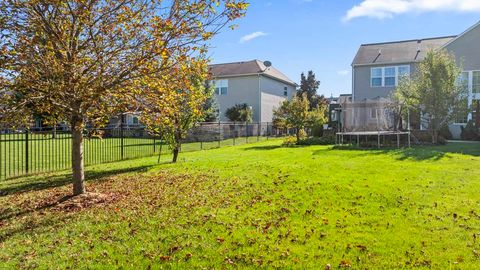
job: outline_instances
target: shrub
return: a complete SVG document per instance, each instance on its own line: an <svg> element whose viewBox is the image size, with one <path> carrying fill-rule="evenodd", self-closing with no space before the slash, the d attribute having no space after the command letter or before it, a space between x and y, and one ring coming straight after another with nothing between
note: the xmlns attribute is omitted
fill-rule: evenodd
<svg viewBox="0 0 480 270"><path fill-rule="evenodd" d="M230 121L237 122L252 122L253 116L253 111L249 105L245 103L243 104L237 104L234 106L230 108L229 107L225 113L225 115Z"/></svg>
<svg viewBox="0 0 480 270"><path fill-rule="evenodd" d="M297 144L297 140L295 136L288 136L290 137L286 137L283 142L282 145L283 146L287 147L291 147Z"/></svg>
<svg viewBox="0 0 480 270"><path fill-rule="evenodd" d="M308 136L305 130L304 129L300 129L299 134L300 141L308 137Z"/></svg>
<svg viewBox="0 0 480 270"><path fill-rule="evenodd" d="M453 135L451 134L450 130L446 124L444 127L439 130L439 136L443 138L445 140L449 140L453 139Z"/></svg>
<svg viewBox="0 0 480 270"><path fill-rule="evenodd" d="M327 135L329 136L317 137L311 137L300 141L299 144L300 145L331 145L335 144L335 136L333 135Z"/></svg>
<svg viewBox="0 0 480 270"><path fill-rule="evenodd" d="M430 132L426 130L414 130L410 133L412 134L413 143L415 143L423 145L431 145L432 143L432 136ZM439 144L444 144L447 142L445 138L439 134L437 142Z"/></svg>
<svg viewBox="0 0 480 270"><path fill-rule="evenodd" d="M474 140L480 140L480 133L478 127L475 126L473 121L470 120L465 127L462 127L461 138L463 140L469 140L473 141Z"/></svg>
<svg viewBox="0 0 480 270"><path fill-rule="evenodd" d="M323 125L319 124L321 125L315 125L311 127L312 136L315 137L322 137L324 134L324 130Z"/></svg>

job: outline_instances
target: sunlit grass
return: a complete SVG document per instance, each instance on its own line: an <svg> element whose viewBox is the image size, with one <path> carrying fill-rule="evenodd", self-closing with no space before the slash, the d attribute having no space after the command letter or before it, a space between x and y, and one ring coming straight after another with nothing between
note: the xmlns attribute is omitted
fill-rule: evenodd
<svg viewBox="0 0 480 270"><path fill-rule="evenodd" d="M68 174L54 174L47 177L31 177L0 185L0 189L7 190L9 185L16 187L0 199L0 268L37 267L45 269L85 268L170 269L274 268L324 269L328 263L333 268L346 267L358 269L432 268L437 269L480 269L480 144L458 144L402 150L370 150L338 149L328 146L282 148L279 140L182 154L178 164L168 164L169 156L164 156L159 165L154 157L89 167L88 190L111 195L115 200L95 207L71 211L59 210L48 205L70 192L70 186L48 188L68 183Z"/></svg>

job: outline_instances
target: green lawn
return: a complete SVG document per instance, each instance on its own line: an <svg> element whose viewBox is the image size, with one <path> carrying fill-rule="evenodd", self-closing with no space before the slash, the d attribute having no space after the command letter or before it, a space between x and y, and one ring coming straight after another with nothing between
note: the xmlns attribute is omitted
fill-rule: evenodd
<svg viewBox="0 0 480 270"><path fill-rule="evenodd" d="M25 175L27 172L27 162L28 164L28 174L64 170L71 167L71 134L66 134L58 133L54 140L49 133L44 135L40 134L30 135L28 143L28 162L26 157L27 149L25 134L6 134L0 135L0 181L3 179ZM138 137L124 138L122 148L122 139L118 137L114 138L95 138L85 139L84 145L85 159L85 165L92 165L119 161L123 159L131 159L151 156L159 154L161 147L161 143L158 139ZM242 138L230 139L226 140L202 143L187 143L183 145L182 152L197 151L203 149L211 149L225 146L238 145L254 142L258 140L266 140L266 137L254 137L246 138ZM164 146L161 151L168 151L168 149Z"/></svg>
<svg viewBox="0 0 480 270"><path fill-rule="evenodd" d="M105 201L91 206L80 204L55 205L56 201L71 192L67 172L0 182L4 194L0 199L0 269L34 268L49 269L112 269L245 269L273 268L284 269L324 269L328 263L334 269L345 267L356 269L480 269L480 143L458 143L437 147L425 147L403 150L373 150L335 149L330 146L281 148L279 140L181 154L179 164L168 164L166 155L159 165L154 157L88 167L88 190L107 195Z"/></svg>

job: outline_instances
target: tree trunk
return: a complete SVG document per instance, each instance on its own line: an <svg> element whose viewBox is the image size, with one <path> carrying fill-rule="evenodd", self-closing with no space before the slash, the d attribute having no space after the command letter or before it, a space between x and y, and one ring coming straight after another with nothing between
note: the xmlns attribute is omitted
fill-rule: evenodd
<svg viewBox="0 0 480 270"><path fill-rule="evenodd" d="M175 163L177 162L177 160L179 152L179 147L175 147L173 150L173 157L172 162Z"/></svg>
<svg viewBox="0 0 480 270"><path fill-rule="evenodd" d="M296 135L297 143L295 144L299 144L300 142L300 128L297 128L296 131Z"/></svg>
<svg viewBox="0 0 480 270"><path fill-rule="evenodd" d="M84 168L83 145L83 133L82 135L83 123L72 124L72 160L73 182L73 196L84 194L86 191L84 183L85 178L84 175Z"/></svg>
<svg viewBox="0 0 480 270"><path fill-rule="evenodd" d="M432 129L432 144L437 144L438 142L438 133L436 129Z"/></svg>
<svg viewBox="0 0 480 270"><path fill-rule="evenodd" d="M52 135L52 139L56 139L56 132L57 134L56 129L57 128L56 125L53 126Z"/></svg>

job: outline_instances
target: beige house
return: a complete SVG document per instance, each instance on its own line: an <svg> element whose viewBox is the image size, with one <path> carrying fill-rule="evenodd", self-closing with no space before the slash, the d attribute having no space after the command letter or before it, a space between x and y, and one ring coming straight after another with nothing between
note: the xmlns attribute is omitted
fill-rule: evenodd
<svg viewBox="0 0 480 270"><path fill-rule="evenodd" d="M458 36L452 36L401 41L370 44L361 45L352 63L352 101L357 102L381 98L387 98L396 88L400 79L404 76L410 76L416 72L419 62L423 60L428 50L433 49L445 49L455 55L457 62L464 70L462 78L468 84L469 94L468 101L474 112L459 119L449 127L454 137L459 139L461 131L461 126L465 125L468 120L474 120L480 126L480 22L479 22Z"/></svg>
<svg viewBox="0 0 480 270"><path fill-rule="evenodd" d="M290 99L295 93L297 84L273 66L267 67L262 61L256 60L251 61L220 64L215 64L210 66L210 73L214 79L215 93L219 109L220 121L228 121L224 113L227 109L236 105L246 103L253 109L253 122L272 122L273 114L274 109L278 107L283 100Z"/></svg>

